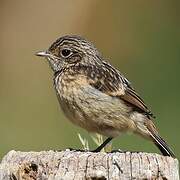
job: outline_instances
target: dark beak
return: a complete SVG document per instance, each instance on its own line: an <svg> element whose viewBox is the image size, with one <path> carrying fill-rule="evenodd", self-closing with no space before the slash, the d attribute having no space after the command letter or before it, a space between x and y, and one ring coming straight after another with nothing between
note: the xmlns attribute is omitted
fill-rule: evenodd
<svg viewBox="0 0 180 180"><path fill-rule="evenodd" d="M37 56L46 57L50 56L48 55L50 54L45 51L41 51L34 54Z"/></svg>

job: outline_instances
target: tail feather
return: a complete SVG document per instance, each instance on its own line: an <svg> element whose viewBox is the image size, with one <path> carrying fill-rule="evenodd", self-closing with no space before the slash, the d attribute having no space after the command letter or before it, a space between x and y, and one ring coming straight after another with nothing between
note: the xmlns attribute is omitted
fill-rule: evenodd
<svg viewBox="0 0 180 180"><path fill-rule="evenodd" d="M170 148L163 138L162 138L157 134L152 134L151 132L151 137L152 137L155 144L159 149L164 156L170 156L174 158L175 158L175 154L174 153Z"/></svg>
<svg viewBox="0 0 180 180"><path fill-rule="evenodd" d="M152 121L150 119L147 124L146 125L146 126L149 131L150 135L153 140L153 141L158 148L164 156L170 156L174 158L176 157L174 153L170 148L166 142L158 133Z"/></svg>

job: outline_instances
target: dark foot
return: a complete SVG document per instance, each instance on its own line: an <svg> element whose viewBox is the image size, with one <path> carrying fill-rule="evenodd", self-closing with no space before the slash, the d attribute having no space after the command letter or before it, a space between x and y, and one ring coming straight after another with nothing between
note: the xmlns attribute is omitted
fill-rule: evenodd
<svg viewBox="0 0 180 180"><path fill-rule="evenodd" d="M68 150L78 152L88 152L88 150L80 149L68 148L67 147Z"/></svg>
<svg viewBox="0 0 180 180"><path fill-rule="evenodd" d="M101 151L103 149L100 147L99 147L94 150L89 151L92 152L96 153Z"/></svg>

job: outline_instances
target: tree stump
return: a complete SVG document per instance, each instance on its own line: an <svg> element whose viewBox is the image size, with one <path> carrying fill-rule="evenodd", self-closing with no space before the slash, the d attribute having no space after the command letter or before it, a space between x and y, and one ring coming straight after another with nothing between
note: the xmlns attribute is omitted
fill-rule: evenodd
<svg viewBox="0 0 180 180"><path fill-rule="evenodd" d="M59 152L52 151L32 152L21 152L12 150L4 157L0 165L0 180L37 180L35 179L42 180L115 180L144 179L158 179L179 180L179 173L178 160L170 157L167 157L156 154L146 153L133 153L129 152L123 153L118 152L110 153L104 153L80 152L67 150Z"/></svg>

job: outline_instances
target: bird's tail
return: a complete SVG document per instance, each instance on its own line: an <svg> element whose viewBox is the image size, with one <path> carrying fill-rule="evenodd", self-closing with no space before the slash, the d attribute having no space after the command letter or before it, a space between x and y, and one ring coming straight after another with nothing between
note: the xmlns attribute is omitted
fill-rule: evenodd
<svg viewBox="0 0 180 180"><path fill-rule="evenodd" d="M158 148L164 156L170 156L174 158L176 157L174 153L170 148L166 142L158 133L152 121L150 119L149 121L146 125L146 126L149 131L151 137L153 141Z"/></svg>
<svg viewBox="0 0 180 180"><path fill-rule="evenodd" d="M175 158L175 154L174 153L170 148L163 138L157 134L151 134L151 138L152 137L155 144L159 149L164 156L170 156L174 158Z"/></svg>

